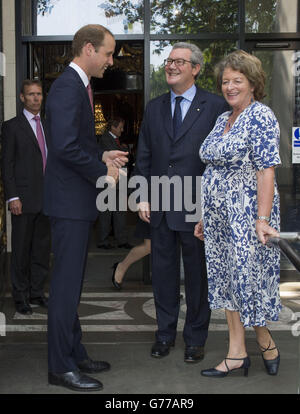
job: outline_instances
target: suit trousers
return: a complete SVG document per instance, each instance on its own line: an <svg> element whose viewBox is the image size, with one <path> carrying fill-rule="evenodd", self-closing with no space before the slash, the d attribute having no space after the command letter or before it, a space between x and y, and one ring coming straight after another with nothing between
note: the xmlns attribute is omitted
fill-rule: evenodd
<svg viewBox="0 0 300 414"><path fill-rule="evenodd" d="M208 301L208 290L204 247L204 243L196 238L191 231L174 231L169 228L167 222L165 215L157 228L151 227L151 250L152 272L152 282L156 311L158 329L156 333L156 341L175 341L178 319L180 308L180 249L181 251L184 268L184 281L187 307L183 335L186 346L204 346L207 337L211 311L210 312Z"/></svg>
<svg viewBox="0 0 300 414"><path fill-rule="evenodd" d="M44 295L44 285L49 273L50 239L50 228L49 219L41 213L33 214L23 214L19 215L11 215L12 225L11 241L12 245L11 262L11 271L12 293L13 297L16 302L26 300L30 298L36 298Z"/></svg>
<svg viewBox="0 0 300 414"><path fill-rule="evenodd" d="M71 371L78 370L77 363L87 358L87 353L84 347L81 343L82 333L77 311L79 306L86 264L88 249L89 236L92 223L90 221L76 220L71 220L51 217L52 243L53 247L54 261L50 290L48 310L48 356L49 372L54 373L63 373Z"/></svg>
<svg viewBox="0 0 300 414"><path fill-rule="evenodd" d="M98 225L98 243L105 245L110 244L108 239L110 234L111 228L111 222L113 225L113 229L114 237L117 241L118 244L122 244L127 243L128 238L127 233L126 221L127 217L127 211L109 211L99 212Z"/></svg>

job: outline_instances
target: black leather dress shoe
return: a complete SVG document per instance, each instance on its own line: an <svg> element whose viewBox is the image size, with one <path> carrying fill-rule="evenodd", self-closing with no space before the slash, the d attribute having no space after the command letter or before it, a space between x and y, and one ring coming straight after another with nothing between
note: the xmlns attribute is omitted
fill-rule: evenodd
<svg viewBox="0 0 300 414"><path fill-rule="evenodd" d="M15 302L16 311L21 314L26 315L31 315L33 313L32 309L27 301L17 301L19 302Z"/></svg>
<svg viewBox="0 0 300 414"><path fill-rule="evenodd" d="M185 351L184 358L184 362L191 363L196 363L200 361L204 358L204 347L200 346L186 346Z"/></svg>
<svg viewBox="0 0 300 414"><path fill-rule="evenodd" d="M49 384L53 385L62 386L75 391L99 391L103 389L103 386L101 382L97 380L82 374L78 371L72 371L65 373L61 374L49 373L48 376L48 380Z"/></svg>
<svg viewBox="0 0 300 414"><path fill-rule="evenodd" d="M31 298L30 300L30 304L35 305L37 305L44 308L48 308L48 299L45 297L39 297L35 298Z"/></svg>
<svg viewBox="0 0 300 414"><path fill-rule="evenodd" d="M102 361L94 361L89 358L77 364L81 372L86 373L97 373L110 370L110 365L108 362Z"/></svg>
<svg viewBox="0 0 300 414"><path fill-rule="evenodd" d="M130 243L122 243L124 244L120 244L119 243L118 248L131 249L135 246L128 244Z"/></svg>
<svg viewBox="0 0 300 414"><path fill-rule="evenodd" d="M174 342L170 342L162 341L163 342L158 341L153 344L151 351L151 356L155 358L161 358L168 355L171 347L174 347Z"/></svg>

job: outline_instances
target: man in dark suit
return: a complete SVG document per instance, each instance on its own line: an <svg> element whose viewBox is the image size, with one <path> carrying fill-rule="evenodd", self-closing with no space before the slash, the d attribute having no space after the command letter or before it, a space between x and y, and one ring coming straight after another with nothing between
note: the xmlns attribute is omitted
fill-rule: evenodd
<svg viewBox="0 0 300 414"><path fill-rule="evenodd" d="M42 213L43 203L44 172L47 154L47 131L43 122L40 117L40 111L43 99L42 86L38 80L24 80L22 87L20 97L24 107L23 112L19 115L3 123L2 130L2 174L6 199L11 213L12 228L11 239L12 246L11 261L11 273L12 293L17 311L22 314L32 314L30 303L47 308L47 300L44 294L44 285L49 272L50 236L49 219Z"/></svg>
<svg viewBox="0 0 300 414"><path fill-rule="evenodd" d="M133 247L128 242L126 223L127 211L118 211L118 205L116 211L111 211L107 210L100 213L98 227L99 237L98 248L108 249L112 249L113 247L109 242L108 238L111 230L111 223L113 223L114 236L117 241L119 248L131 249ZM127 152L128 150L127 146L121 143L120 138L124 130L125 120L120 117L116 116L108 121L107 129L101 137L99 141L100 146L104 151L119 150ZM118 201L119 197L117 193L116 200Z"/></svg>
<svg viewBox="0 0 300 414"><path fill-rule="evenodd" d="M95 134L92 96L89 83L91 76L102 78L106 68L112 65L115 41L110 31L99 25L86 25L75 34L72 45L74 59L59 78L52 85L46 103L46 116L50 134L44 196L45 213L50 217L54 258L54 263L50 289L48 317L48 340L49 384L59 385L79 391L95 391L103 388L101 382L83 374L86 373L96 373L110 369L110 365L103 361L94 361L89 358L81 340L82 333L77 310L79 304L87 256L89 235L90 229L97 216L96 199L97 195L96 182L99 177L107 175L118 180L118 168L127 163L126 153L119 151L104 152L99 150Z"/></svg>
<svg viewBox="0 0 300 414"><path fill-rule="evenodd" d="M213 127L218 116L227 109L225 99L196 87L194 83L203 62L202 54L196 45L185 43L177 43L173 47L168 59L165 60L166 79L171 91L149 102L146 108L139 138L136 168L136 174L146 177L150 186L151 177L160 177L165 176L171 179L177 176L182 184L182 194L190 193L189 201L195 202L197 195L196 177L202 175L205 167L199 157L199 147ZM141 201L139 214L142 219L151 224L151 243L152 281L156 310L158 329L156 333L156 340L151 351L151 355L158 358L166 356L175 342L180 302L180 246L184 267L184 278L187 310L183 334L185 345L184 361L190 363L200 361L204 356L204 346L207 336L210 317L204 249L204 244L193 236L195 223L187 220L187 215L192 215L183 204L179 209L171 197L178 196L178 191L170 189L171 199L169 211L163 211L162 205L154 212L149 202ZM184 188L184 178L191 177L190 188ZM166 195L162 190L161 195Z"/></svg>

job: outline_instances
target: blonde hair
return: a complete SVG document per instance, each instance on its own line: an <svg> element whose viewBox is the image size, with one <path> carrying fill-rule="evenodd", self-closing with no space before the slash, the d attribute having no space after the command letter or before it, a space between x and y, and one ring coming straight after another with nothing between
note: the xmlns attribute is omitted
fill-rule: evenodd
<svg viewBox="0 0 300 414"><path fill-rule="evenodd" d="M217 82L217 86L220 92L222 89L222 81L223 75L225 68L230 68L233 70L238 71L244 74L248 80L250 84L254 89L254 92L253 92L255 100L261 101L265 95L264 91L265 85L265 78L266 76L263 70L261 62L258 58L242 50L236 50L228 55L216 66L215 71L216 78Z"/></svg>

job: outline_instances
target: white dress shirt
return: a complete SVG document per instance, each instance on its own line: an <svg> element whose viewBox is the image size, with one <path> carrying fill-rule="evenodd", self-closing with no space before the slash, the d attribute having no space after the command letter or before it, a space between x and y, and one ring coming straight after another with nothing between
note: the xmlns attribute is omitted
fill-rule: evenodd
<svg viewBox="0 0 300 414"><path fill-rule="evenodd" d="M181 95L176 95L171 89L171 104L172 116L173 118L175 107L175 99L177 96L181 96L184 98L181 102L180 104L182 116L183 121L185 117L196 94L197 89L196 88L195 84L193 84L192 87L187 90Z"/></svg>
<svg viewBox="0 0 300 414"><path fill-rule="evenodd" d="M81 79L84 84L85 87L87 87L89 83L89 79L87 75L84 71L84 70L79 67L76 63L72 62L71 62L69 66L75 70L77 72Z"/></svg>

